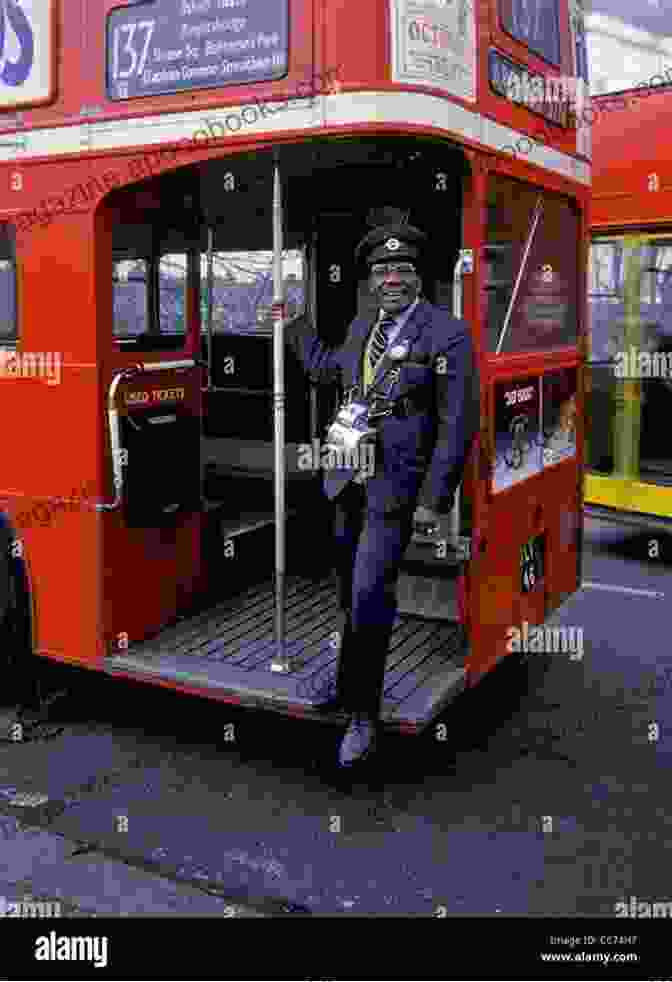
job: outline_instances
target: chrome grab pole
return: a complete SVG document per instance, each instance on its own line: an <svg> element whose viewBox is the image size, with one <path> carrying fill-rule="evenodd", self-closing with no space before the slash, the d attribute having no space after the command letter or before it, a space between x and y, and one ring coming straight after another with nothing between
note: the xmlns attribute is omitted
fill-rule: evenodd
<svg viewBox="0 0 672 982"><path fill-rule="evenodd" d="M270 671L289 672L292 668L291 660L285 650L285 519L286 515L285 494L285 397L284 364L284 304L282 273L283 230L280 173L276 155L274 171L273 212L273 264L274 366L273 376L274 386L274 469L275 491L275 558L276 562L275 577L275 632L276 648Z"/></svg>
<svg viewBox="0 0 672 982"><path fill-rule="evenodd" d="M308 265L304 250L304 268L309 268L309 291L307 307L308 316L312 318L314 324L316 323L317 311L317 257L318 239L317 232L314 228L312 235L310 258L310 265ZM309 384L310 412L310 440L319 439L318 401L317 392L317 385L310 380Z"/></svg>
<svg viewBox="0 0 672 982"><path fill-rule="evenodd" d="M207 298L207 391L211 391L213 384L212 370L213 354L213 346L212 342L213 328L214 298L214 227L210 224L207 231L208 235L207 256L207 290L206 294Z"/></svg>
<svg viewBox="0 0 672 982"><path fill-rule="evenodd" d="M463 302L462 301L463 295L462 276L466 273L473 273L473 250L461 249L454 269L453 284L453 316L462 319ZM456 540L460 533L460 517L461 483L455 491L454 502L449 518L449 530L451 537Z"/></svg>

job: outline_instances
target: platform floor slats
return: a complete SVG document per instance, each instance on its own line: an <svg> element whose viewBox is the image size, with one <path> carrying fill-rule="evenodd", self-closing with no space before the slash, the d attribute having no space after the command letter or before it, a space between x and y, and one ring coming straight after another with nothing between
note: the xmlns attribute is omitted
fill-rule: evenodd
<svg viewBox="0 0 672 982"><path fill-rule="evenodd" d="M206 611L188 619L161 633L161 652L173 648L176 653L187 653L192 650L195 654L199 654L198 649L206 645L224 629L232 642L241 636L248 635L251 627L273 620L274 614L274 595L272 590L260 590L259 586L254 586ZM301 590L301 584L289 582L287 588L287 609L288 613L299 602L305 602L305 591ZM315 596L329 591L329 583L324 583L315 588Z"/></svg>
<svg viewBox="0 0 672 982"><path fill-rule="evenodd" d="M388 724L397 720L409 727L421 729L433 720L465 687L465 672L463 668L444 664L443 669L426 678L403 699L396 703L394 709L390 708L387 715Z"/></svg>
<svg viewBox="0 0 672 982"><path fill-rule="evenodd" d="M293 646L311 649L328 641L330 636L338 627L338 608L336 592L331 584L325 584L326 589L305 594L294 607L287 607L286 624L288 638ZM259 644L258 654L246 660L244 666L252 669L259 667L275 656L275 635L273 630L264 634L263 644ZM273 622L275 616L273 607Z"/></svg>
<svg viewBox="0 0 672 982"><path fill-rule="evenodd" d="M431 652L427 652L423 659L413 666L409 666L403 676L387 684L387 677L385 692L388 697L401 702L436 674L442 672L445 667L447 656L450 652L446 650L445 640L438 642Z"/></svg>
<svg viewBox="0 0 672 982"><path fill-rule="evenodd" d="M330 643L333 632L340 628L337 592L332 577L317 581L294 575L287 578L286 631L286 653L298 656L292 673L274 673L269 668L275 653L275 600L273 580L248 589L214 607L165 630L152 639L132 645L128 652L105 659L105 671L138 679L171 680L192 687L226 694L239 703L336 722L344 718L339 714L326 715L319 713L314 684L337 663L337 652ZM402 615L395 622L386 669L381 717L387 726L406 732L420 732L464 685L462 631L457 624Z"/></svg>
<svg viewBox="0 0 672 982"><path fill-rule="evenodd" d="M264 598L264 604L235 626L230 625L226 617L218 619L209 632L209 637L199 645L202 653L217 660L228 660L230 664L252 669L273 657L275 640L275 611L273 593ZM326 583L323 588L305 595L297 592L287 597L285 612L288 640L295 641L303 640L306 631L316 631L316 612L319 608L324 626L325 635L331 630L336 609L336 599ZM195 649L185 650L181 653L197 653Z"/></svg>

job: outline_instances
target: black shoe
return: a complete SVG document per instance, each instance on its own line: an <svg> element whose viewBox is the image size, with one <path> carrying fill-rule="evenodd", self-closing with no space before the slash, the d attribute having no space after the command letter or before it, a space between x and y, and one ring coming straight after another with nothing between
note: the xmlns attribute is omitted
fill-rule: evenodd
<svg viewBox="0 0 672 982"><path fill-rule="evenodd" d="M372 716L357 714L351 717L348 729L341 743L339 754L339 765L343 768L347 768L356 763L360 763L372 756L375 752L377 745L377 720Z"/></svg>

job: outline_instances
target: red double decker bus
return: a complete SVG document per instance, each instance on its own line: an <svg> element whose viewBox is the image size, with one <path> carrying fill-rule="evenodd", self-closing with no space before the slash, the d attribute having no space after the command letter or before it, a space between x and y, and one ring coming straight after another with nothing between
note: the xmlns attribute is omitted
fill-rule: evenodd
<svg viewBox="0 0 672 982"><path fill-rule="evenodd" d="M382 717L386 727L418 733L466 686L474 684L510 651L516 628L540 623L578 588L583 474L583 363L589 156L571 104L586 94L581 7L559 0L523 4L516 0L189 0L26 0L1 10L8 23L0 85L0 304L2 459L0 466L0 608L2 672L9 683L21 667L65 663L231 703L259 706L296 716L317 716L310 680L335 658L336 595L330 580L331 514L322 494L320 465L305 466L306 449L318 444L341 393L314 389L282 342L282 317L307 316L327 344L341 344L352 318L372 303L353 250L370 226L391 213L428 233L430 260L422 279L426 299L465 318L472 332L480 376L481 422L454 510L433 539L413 538L399 585L399 612L387 665Z"/></svg>
<svg viewBox="0 0 672 982"><path fill-rule="evenodd" d="M654 76L636 88L593 98L595 171L591 216L591 244L589 274L589 420L585 500L593 514L620 520L657 522L668 527L672 514L672 456L664 438L662 425L672 404L672 193L666 120L672 113L672 93L668 76Z"/></svg>

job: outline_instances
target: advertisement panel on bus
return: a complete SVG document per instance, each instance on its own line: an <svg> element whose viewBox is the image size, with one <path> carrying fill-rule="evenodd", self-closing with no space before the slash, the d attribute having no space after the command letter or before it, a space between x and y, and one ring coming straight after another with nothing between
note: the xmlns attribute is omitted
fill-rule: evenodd
<svg viewBox="0 0 672 982"><path fill-rule="evenodd" d="M49 101L53 98L54 86L54 0L24 0L21 4L4 0L0 5L0 89L0 109L22 106L35 106Z"/></svg>

